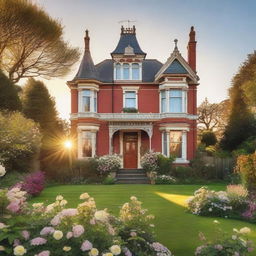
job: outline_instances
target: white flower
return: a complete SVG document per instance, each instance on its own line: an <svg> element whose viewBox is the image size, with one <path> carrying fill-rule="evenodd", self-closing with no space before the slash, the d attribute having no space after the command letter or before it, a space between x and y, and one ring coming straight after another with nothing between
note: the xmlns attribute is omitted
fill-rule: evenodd
<svg viewBox="0 0 256 256"><path fill-rule="evenodd" d="M251 232L251 229L247 227L244 227L240 229L239 233L243 234L247 234Z"/></svg>
<svg viewBox="0 0 256 256"><path fill-rule="evenodd" d="M216 224L220 224L221 223L217 220L212 221Z"/></svg>
<svg viewBox="0 0 256 256"><path fill-rule="evenodd" d="M3 223L0 222L0 230L4 228L5 228L9 227Z"/></svg>
<svg viewBox="0 0 256 256"><path fill-rule="evenodd" d="M131 195L130 200L135 201L137 200L137 197L133 196L132 197Z"/></svg>
<svg viewBox="0 0 256 256"><path fill-rule="evenodd" d="M54 231L53 235L54 239L58 240L62 239L63 235L63 232L59 230L55 230L57 231Z"/></svg>
<svg viewBox="0 0 256 256"><path fill-rule="evenodd" d="M0 165L0 177L4 176L6 173L5 167L2 165Z"/></svg>
<svg viewBox="0 0 256 256"><path fill-rule="evenodd" d="M57 201L60 201L64 199L62 195L58 195L56 198Z"/></svg>
<svg viewBox="0 0 256 256"><path fill-rule="evenodd" d="M65 206L67 204L67 200L61 200L60 202L60 206Z"/></svg>
<svg viewBox="0 0 256 256"><path fill-rule="evenodd" d="M98 210L100 211L96 211L94 215L95 219L102 222L106 222L108 219L108 213L104 210Z"/></svg>
<svg viewBox="0 0 256 256"><path fill-rule="evenodd" d="M14 250L14 255L17 256L21 256L25 254L26 252L26 250L23 246L19 245L15 247Z"/></svg>
<svg viewBox="0 0 256 256"><path fill-rule="evenodd" d="M232 239L235 240L237 239L237 236L236 235L232 235Z"/></svg>
<svg viewBox="0 0 256 256"><path fill-rule="evenodd" d="M80 195L80 199L83 200L85 200L89 198L90 197L88 193L84 193Z"/></svg>
<svg viewBox="0 0 256 256"><path fill-rule="evenodd" d="M212 212L212 208L209 208L209 212Z"/></svg>
<svg viewBox="0 0 256 256"><path fill-rule="evenodd" d="M43 205L43 203L33 203L32 206L34 208L41 208Z"/></svg>
<svg viewBox="0 0 256 256"><path fill-rule="evenodd" d="M110 251L111 251L113 255L119 255L121 253L121 249L120 246L116 245L114 245L110 247Z"/></svg>
<svg viewBox="0 0 256 256"><path fill-rule="evenodd" d="M46 213L47 213L51 212L54 208L55 204L53 203L51 204L49 204L46 208Z"/></svg>
<svg viewBox="0 0 256 256"><path fill-rule="evenodd" d="M99 253L98 249L94 248L92 248L89 253L90 256L97 256Z"/></svg>
<svg viewBox="0 0 256 256"><path fill-rule="evenodd" d="M71 250L71 247L67 246L64 246L63 249L63 251L67 252Z"/></svg>

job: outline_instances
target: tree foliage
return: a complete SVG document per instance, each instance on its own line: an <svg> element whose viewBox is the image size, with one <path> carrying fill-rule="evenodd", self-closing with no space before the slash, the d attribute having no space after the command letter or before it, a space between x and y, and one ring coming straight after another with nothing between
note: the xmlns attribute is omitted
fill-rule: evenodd
<svg viewBox="0 0 256 256"><path fill-rule="evenodd" d="M28 171L30 167L30 161L33 157L39 150L41 137L38 127L35 122L29 119L25 118L22 114L17 112L13 113L8 113L4 114L0 112L0 162L4 164L8 171Z"/></svg>
<svg viewBox="0 0 256 256"><path fill-rule="evenodd" d="M18 95L18 87L11 82L4 74L0 69L0 109L1 111L5 110L12 111L20 111L21 109L21 103L20 99Z"/></svg>
<svg viewBox="0 0 256 256"><path fill-rule="evenodd" d="M244 86L247 86L249 80L250 82L253 76L255 76L256 64L256 55L255 53L249 56L240 68L238 72L233 78L231 87L229 91L231 106L231 111L228 124L225 130L223 138L221 142L221 147L226 150L232 151L238 148L241 143L242 143L250 137L256 135L255 119L251 111L250 105L247 97L244 92Z"/></svg>
<svg viewBox="0 0 256 256"><path fill-rule="evenodd" d="M63 76L69 71L71 66L78 60L79 56L78 50L69 46L62 38L63 28L60 23L52 18L40 7L28 0L0 0L0 68L8 73L9 78L15 83L19 81L22 78L42 76L46 78L53 77Z"/></svg>
<svg viewBox="0 0 256 256"><path fill-rule="evenodd" d="M203 143L207 146L206 147L213 145L215 145L217 143L217 139L215 133L211 131L204 131L202 134L201 143Z"/></svg>

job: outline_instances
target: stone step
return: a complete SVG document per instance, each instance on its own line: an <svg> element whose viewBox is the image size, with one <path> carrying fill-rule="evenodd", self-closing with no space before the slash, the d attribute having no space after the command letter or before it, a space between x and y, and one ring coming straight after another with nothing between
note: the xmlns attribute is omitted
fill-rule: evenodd
<svg viewBox="0 0 256 256"><path fill-rule="evenodd" d="M150 183L149 180L145 179L141 180L135 179L124 179L126 180L121 179L123 180L118 180L117 179L116 184L148 184Z"/></svg>

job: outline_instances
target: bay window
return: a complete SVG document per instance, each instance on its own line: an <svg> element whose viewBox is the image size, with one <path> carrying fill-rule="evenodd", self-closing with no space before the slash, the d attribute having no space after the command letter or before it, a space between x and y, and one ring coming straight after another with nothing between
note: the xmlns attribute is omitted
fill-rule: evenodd
<svg viewBox="0 0 256 256"><path fill-rule="evenodd" d="M92 157L92 133L88 131L83 131L82 134L82 157Z"/></svg>
<svg viewBox="0 0 256 256"><path fill-rule="evenodd" d="M173 113L186 113L187 111L187 95L186 97L187 92L185 90L177 89L170 89L168 90L164 90L160 91L160 105L161 113L166 113L164 112Z"/></svg>
<svg viewBox="0 0 256 256"><path fill-rule="evenodd" d="M97 91L95 90L88 89L84 89L79 91L79 112L97 112Z"/></svg>

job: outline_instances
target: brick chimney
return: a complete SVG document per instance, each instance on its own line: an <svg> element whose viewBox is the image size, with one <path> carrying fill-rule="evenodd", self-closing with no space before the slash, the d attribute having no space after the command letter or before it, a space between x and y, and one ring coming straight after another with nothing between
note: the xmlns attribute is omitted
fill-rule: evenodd
<svg viewBox="0 0 256 256"><path fill-rule="evenodd" d="M195 41L195 34L196 34L193 26L192 25L189 35L189 40L187 48L188 50L188 62L191 68L196 72L196 47L197 41Z"/></svg>

